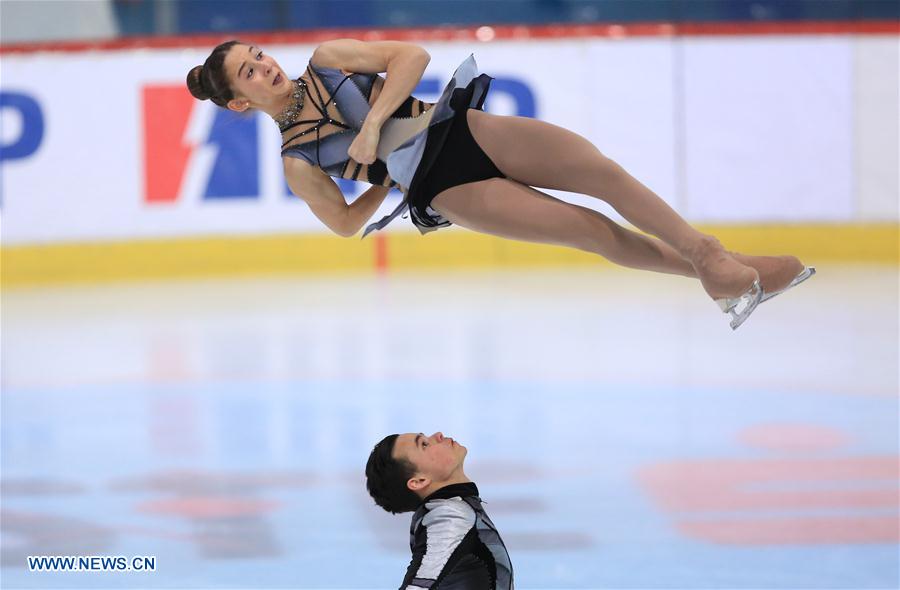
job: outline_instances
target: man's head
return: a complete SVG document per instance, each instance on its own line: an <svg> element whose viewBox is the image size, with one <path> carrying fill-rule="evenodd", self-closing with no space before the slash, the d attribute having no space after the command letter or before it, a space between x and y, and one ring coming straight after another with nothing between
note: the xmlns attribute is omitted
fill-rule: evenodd
<svg viewBox="0 0 900 590"><path fill-rule="evenodd" d="M392 434L386 437L375 446L369 457L366 467L367 489L377 505L394 514L415 510L423 499L435 491L450 484L469 481L463 470L463 464L468 449L437 431L429 437L421 433Z"/></svg>

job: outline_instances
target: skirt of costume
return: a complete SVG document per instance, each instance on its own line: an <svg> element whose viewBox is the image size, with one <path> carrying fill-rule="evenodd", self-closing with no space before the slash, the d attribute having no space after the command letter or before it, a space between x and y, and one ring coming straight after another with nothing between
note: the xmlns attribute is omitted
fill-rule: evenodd
<svg viewBox="0 0 900 590"><path fill-rule="evenodd" d="M407 188L404 199L392 213L367 226L363 237L375 230L380 230L397 217L408 211L415 226L423 233L451 224L431 207L431 200L443 190L466 183L504 176L478 145L469 131L466 114L469 108L482 109L492 77L479 73L473 56L469 56L457 69L438 101L432 108L434 112L428 127L412 137L389 154L386 162L389 175L394 181Z"/></svg>

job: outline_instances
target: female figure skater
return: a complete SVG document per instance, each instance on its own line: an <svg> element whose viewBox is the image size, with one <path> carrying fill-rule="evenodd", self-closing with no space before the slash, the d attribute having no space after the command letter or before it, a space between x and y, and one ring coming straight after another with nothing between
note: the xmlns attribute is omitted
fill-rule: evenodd
<svg viewBox="0 0 900 590"><path fill-rule="evenodd" d="M315 50L303 76L292 81L273 58L257 47L231 40L216 47L203 65L191 69L186 81L193 96L239 112L255 108L271 116L281 129L284 172L290 187L326 226L341 236L354 236L377 210L391 187L398 186L406 197L393 213L368 226L364 234L383 227L406 210L422 233L454 223L475 231L512 239L568 246L598 254L623 266L698 278L708 295L731 317L735 330L761 302L798 284L816 272L792 256L760 257L727 252L715 237L697 232L661 199L583 137L557 126L530 118L491 115L481 110L491 78L478 72L472 56L462 63L436 103L424 103L411 96L430 59L425 50L413 44L392 41L370 42L344 39L325 42ZM556 189L589 195L608 201L626 220L658 240L622 227L598 212L553 198L536 189ZM331 176L366 181L373 185L349 206Z"/></svg>

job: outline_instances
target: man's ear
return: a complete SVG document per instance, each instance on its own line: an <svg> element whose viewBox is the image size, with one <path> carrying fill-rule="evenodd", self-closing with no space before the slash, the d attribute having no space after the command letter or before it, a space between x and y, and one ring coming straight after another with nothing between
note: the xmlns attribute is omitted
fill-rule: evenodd
<svg viewBox="0 0 900 590"><path fill-rule="evenodd" d="M416 476L411 478L407 482L407 486L411 491L417 492L427 487L432 482L429 478L421 476Z"/></svg>
<svg viewBox="0 0 900 590"><path fill-rule="evenodd" d="M230 110L238 112L245 112L250 106L249 101L245 99L239 99L241 100L235 98L228 101L227 106Z"/></svg>

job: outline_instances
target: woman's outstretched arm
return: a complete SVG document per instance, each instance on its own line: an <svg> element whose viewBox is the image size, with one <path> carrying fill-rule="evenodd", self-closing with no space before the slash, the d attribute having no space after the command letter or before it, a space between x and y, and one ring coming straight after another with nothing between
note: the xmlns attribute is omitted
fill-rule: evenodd
<svg viewBox="0 0 900 590"><path fill-rule="evenodd" d="M351 158L360 164L370 164L376 160L376 149L382 125L389 117L411 94L419 82L431 57L423 48L413 44L395 41L366 42L350 39L340 39L323 43L316 49L311 60L314 65L336 68L352 73L377 73L386 72L385 82L375 102L371 107L362 128L348 151Z"/></svg>
<svg viewBox="0 0 900 590"><path fill-rule="evenodd" d="M319 169L301 160L290 158L284 158L285 177L292 192L306 202L315 216L331 230L342 237L350 237L356 234L374 214L389 192L389 187L374 185L361 194L352 204L348 205L340 189L332 179Z"/></svg>

